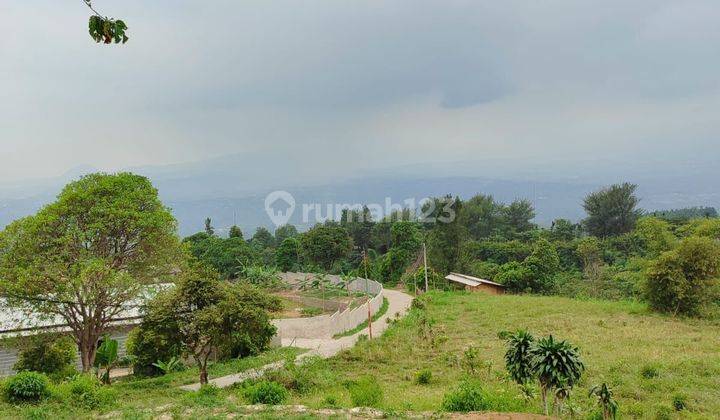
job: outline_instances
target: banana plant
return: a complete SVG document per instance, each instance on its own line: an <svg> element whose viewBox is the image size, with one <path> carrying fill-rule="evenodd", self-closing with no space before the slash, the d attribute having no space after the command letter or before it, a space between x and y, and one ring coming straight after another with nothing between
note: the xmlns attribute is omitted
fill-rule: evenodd
<svg viewBox="0 0 720 420"><path fill-rule="evenodd" d="M103 339L101 344L97 351L95 361L95 367L102 382L107 385L110 385L111 381L110 372L116 365L118 361L118 344L117 340L111 339L106 335ZM101 371L103 375L99 375Z"/></svg>
<svg viewBox="0 0 720 420"><path fill-rule="evenodd" d="M165 362L159 360L155 363L151 364L161 370L165 374L175 372L181 370L182 366L181 360L176 357L172 357L169 361Z"/></svg>

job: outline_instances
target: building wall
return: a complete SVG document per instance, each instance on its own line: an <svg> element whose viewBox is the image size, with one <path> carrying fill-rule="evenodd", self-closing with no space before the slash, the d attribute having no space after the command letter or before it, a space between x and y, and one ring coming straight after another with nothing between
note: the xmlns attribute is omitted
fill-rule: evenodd
<svg viewBox="0 0 720 420"><path fill-rule="evenodd" d="M480 292L495 295L504 294L504 290L503 288L487 284L481 284L477 286L466 286L464 290L475 292Z"/></svg>

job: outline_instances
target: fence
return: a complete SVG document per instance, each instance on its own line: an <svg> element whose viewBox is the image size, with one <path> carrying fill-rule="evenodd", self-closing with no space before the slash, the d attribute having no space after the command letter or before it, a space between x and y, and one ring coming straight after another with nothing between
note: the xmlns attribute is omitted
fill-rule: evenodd
<svg viewBox="0 0 720 420"><path fill-rule="evenodd" d="M274 320L273 324L278 328L277 335L280 339L309 338L330 338L336 334L351 330L367 320L369 304L371 315L377 313L383 302L383 286L379 282L358 278L350 282L348 290L362 292L368 291L372 297L368 302L357 307L337 311L331 315L323 315L309 318L281 319ZM312 277L312 274L302 273L282 273L283 280L291 284L296 284L306 277ZM327 280L335 284L341 281L339 276L328 275Z"/></svg>

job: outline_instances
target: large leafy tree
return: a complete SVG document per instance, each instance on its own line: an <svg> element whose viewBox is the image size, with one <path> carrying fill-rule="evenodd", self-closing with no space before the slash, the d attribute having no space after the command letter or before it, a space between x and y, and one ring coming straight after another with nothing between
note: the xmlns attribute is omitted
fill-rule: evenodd
<svg viewBox="0 0 720 420"><path fill-rule="evenodd" d="M612 185L590 194L584 200L583 206L587 214L587 218L583 222L589 234L603 238L627 233L633 230L638 219L642 213L637 207L639 200L635 194L637 185L628 183Z"/></svg>
<svg viewBox="0 0 720 420"><path fill-rule="evenodd" d="M373 229L375 224L373 220L372 215L368 207L364 206L361 210L343 209L341 217L340 223L348 232L352 238L355 246L361 250L365 250L369 248L371 241Z"/></svg>
<svg viewBox="0 0 720 420"><path fill-rule="evenodd" d="M462 210L460 216L460 222L466 229L469 237L476 240L483 239L491 236L496 233L500 225L502 213L502 205L495 203L493 197L489 195L478 194L463 203Z"/></svg>
<svg viewBox="0 0 720 420"><path fill-rule="evenodd" d="M391 230L391 247L385 258L381 275L383 281L393 283L397 282L406 269L417 257L422 245L420 231L417 223L408 221L397 221L392 223Z"/></svg>
<svg viewBox="0 0 720 420"><path fill-rule="evenodd" d="M523 199L513 201L512 203L502 208L501 212L503 225L507 236L530 231L534 227L532 220L535 216L535 211L531 202Z"/></svg>
<svg viewBox="0 0 720 420"><path fill-rule="evenodd" d="M256 231L250 241L251 245L257 249L262 250L267 248L271 248L275 246L275 239L268 229L264 227L257 227Z"/></svg>
<svg viewBox="0 0 720 420"><path fill-rule="evenodd" d="M321 225L317 225L302 235L301 244L304 254L308 260L326 270L331 270L334 264L341 259L348 257L353 245L352 240L348 233L343 227L336 223L328 223Z"/></svg>
<svg viewBox="0 0 720 420"><path fill-rule="evenodd" d="M37 314L46 319L60 320L69 326L80 352L84 372L90 370L95 358L98 341L107 330L111 322L141 295L147 284L157 282L172 271L174 257L178 255L180 249L176 231L176 222L170 212L160 201L156 190L146 178L128 173L112 174L95 174L86 176L64 188L55 202L46 206L35 215L17 221L8 226L0 237L0 291L8 300L9 304Z"/></svg>
<svg viewBox="0 0 720 420"><path fill-rule="evenodd" d="M719 282L718 278L720 274L720 244L708 238L692 237L682 241L676 249L664 253L653 262L647 272L645 296L653 309L674 314L699 315L707 303L714 299Z"/></svg>
<svg viewBox="0 0 720 420"><path fill-rule="evenodd" d="M243 348L243 353L254 353L267 348L277 329L270 323L269 312L279 310L281 305L279 300L246 283L231 283L221 281L215 271L199 263L191 261L183 272L175 287L160 294L148 304L143 322L140 327L144 334L163 338L165 342L177 343L181 350L195 361L200 371L200 384L208 384L208 373L207 369L210 356L216 351L227 354Z"/></svg>
<svg viewBox="0 0 720 420"><path fill-rule="evenodd" d="M275 254L277 268L282 271L293 271L299 268L300 264L300 241L293 236L282 241L278 247Z"/></svg>
<svg viewBox="0 0 720 420"><path fill-rule="evenodd" d="M275 244L280 245L285 239L289 238L293 238L299 235L297 228L291 224L286 224L278 227L275 231Z"/></svg>
<svg viewBox="0 0 720 420"><path fill-rule="evenodd" d="M233 237L225 239L215 236L208 236L206 233L202 232L183 239L185 243L190 244L190 250L196 258L211 266L225 278L229 279L236 277L238 272L244 267L250 266L256 262L258 258L257 253L247 242L240 237Z"/></svg>
<svg viewBox="0 0 720 420"><path fill-rule="evenodd" d="M462 201L449 195L442 198L437 198L428 203L422 211L427 216L425 222L433 223L428 236L428 254L429 263L439 272L444 275L456 268L460 256L460 252L465 233L458 217L462 210Z"/></svg>

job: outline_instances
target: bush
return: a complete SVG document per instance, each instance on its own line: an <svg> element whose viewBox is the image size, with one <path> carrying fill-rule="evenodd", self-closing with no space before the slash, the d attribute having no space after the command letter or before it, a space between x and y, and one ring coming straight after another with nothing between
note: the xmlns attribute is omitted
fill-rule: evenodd
<svg viewBox="0 0 720 420"><path fill-rule="evenodd" d="M15 371L33 371L43 373L50 375L57 375L61 378L65 376L70 372L74 372L74 364L77 352L77 346L70 337L45 334L43 335L38 335L27 338L21 346L18 359L13 368Z"/></svg>
<svg viewBox="0 0 720 420"><path fill-rule="evenodd" d="M646 298L653 309L663 312L696 316L702 314L707 304L715 298L718 282L717 278L720 273L720 246L713 239L693 237L682 241L676 249L664 253L651 264L647 272Z"/></svg>
<svg viewBox="0 0 720 420"><path fill-rule="evenodd" d="M284 386L275 382L267 381L262 381L248 387L245 391L245 397L253 404L262 404L275 405L280 404L286 400L288 396L288 391Z"/></svg>
<svg viewBox="0 0 720 420"><path fill-rule="evenodd" d="M419 371L418 371L415 376L415 381L416 383L421 385L425 385L430 383L432 378L432 372L428 369L424 369Z"/></svg>
<svg viewBox="0 0 720 420"><path fill-rule="evenodd" d="M5 397L9 402L18 403L35 403L47 397L50 393L50 383L48 377L42 373L27 371L19 373L12 377L5 383L3 391Z"/></svg>
<svg viewBox="0 0 720 420"><path fill-rule="evenodd" d="M641 370L641 376L647 379L651 379L655 378L659 376L659 370L656 366L652 365L645 365Z"/></svg>
<svg viewBox="0 0 720 420"><path fill-rule="evenodd" d="M76 375L73 379L58 386L58 392L61 398L67 402L76 406L91 410L100 408L109 404L114 400L114 393L112 389L102 386L95 376L84 374Z"/></svg>
<svg viewBox="0 0 720 420"><path fill-rule="evenodd" d="M292 360L288 361L282 369L267 372L265 376L268 381L279 383L289 390L293 390L300 394L305 394L320 385L327 384L329 385L332 381L331 372L328 371L322 359L318 357L306 358L300 367Z"/></svg>
<svg viewBox="0 0 720 420"><path fill-rule="evenodd" d="M685 395L681 394L677 394L673 396L673 398L672 402L673 408L677 411L681 411L687 408L687 398Z"/></svg>
<svg viewBox="0 0 720 420"><path fill-rule="evenodd" d="M329 407L333 408L337 408L339 405L339 400L337 396L335 395L327 395L324 399L324 404Z"/></svg>
<svg viewBox="0 0 720 420"><path fill-rule="evenodd" d="M191 392L184 394L182 398L185 405L196 407L198 406L203 407L213 407L219 405L221 401L221 395L220 390L217 386L211 385L202 385L198 391Z"/></svg>
<svg viewBox="0 0 720 420"><path fill-rule="evenodd" d="M382 389L374 377L369 376L365 376L355 381L348 383L347 386L349 392L354 406L359 407L376 407L383 401L383 394Z"/></svg>
<svg viewBox="0 0 720 420"><path fill-rule="evenodd" d="M482 411L490 409L490 405L484 392L477 383L467 381L461 383L455 390L451 391L445 395L442 405L443 410L451 412L459 412Z"/></svg>

